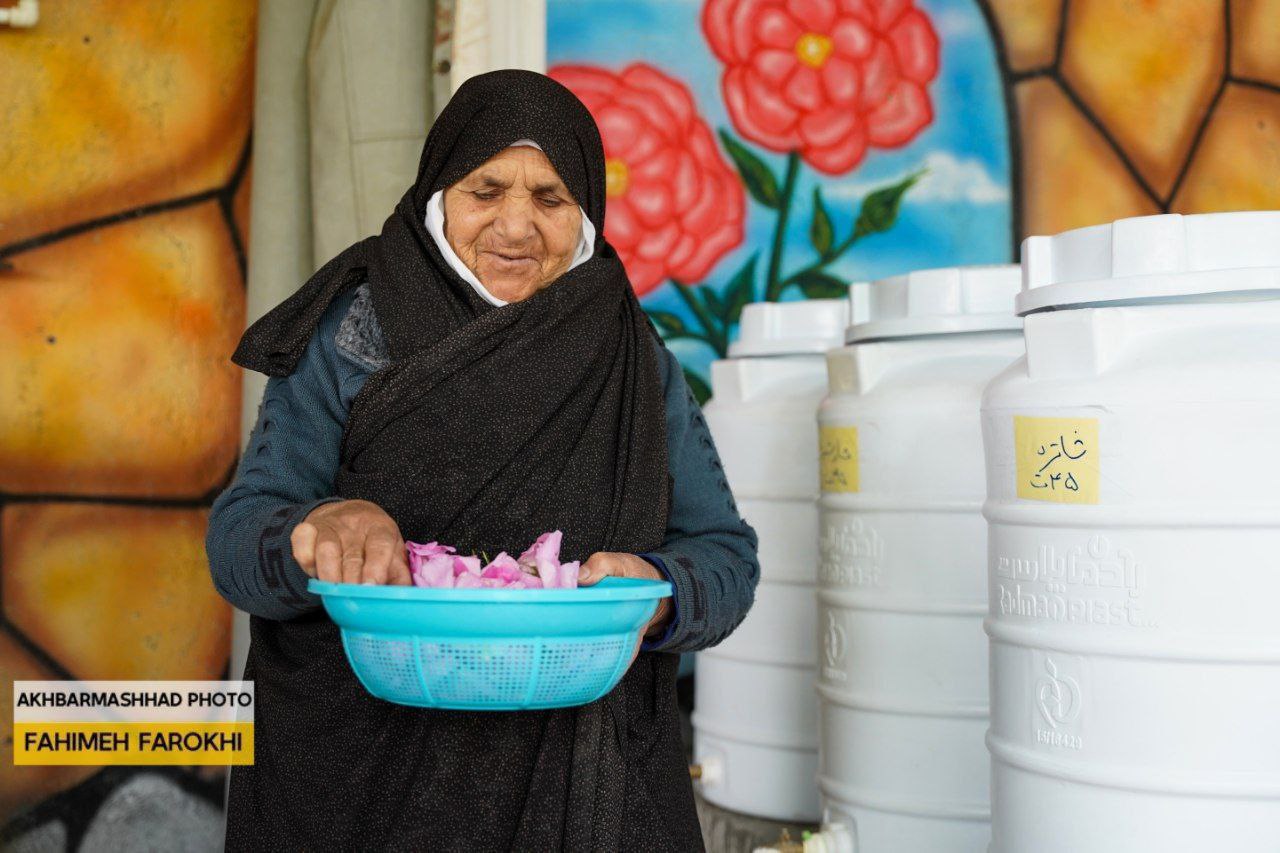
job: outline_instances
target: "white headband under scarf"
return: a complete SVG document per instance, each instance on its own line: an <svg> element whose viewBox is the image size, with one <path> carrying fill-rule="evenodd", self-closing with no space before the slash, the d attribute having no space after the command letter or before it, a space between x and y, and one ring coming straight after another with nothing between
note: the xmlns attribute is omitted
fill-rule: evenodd
<svg viewBox="0 0 1280 853"><path fill-rule="evenodd" d="M473 273L454 252L444 234L443 189L435 191L427 203L426 224L428 231L439 248L446 262L488 302L497 307L508 303L490 293ZM594 225L579 204L582 224L579 243L573 260L568 269L572 269L586 261L592 256L596 231ZM527 146L543 150L535 141L522 139L512 143L507 147Z"/></svg>

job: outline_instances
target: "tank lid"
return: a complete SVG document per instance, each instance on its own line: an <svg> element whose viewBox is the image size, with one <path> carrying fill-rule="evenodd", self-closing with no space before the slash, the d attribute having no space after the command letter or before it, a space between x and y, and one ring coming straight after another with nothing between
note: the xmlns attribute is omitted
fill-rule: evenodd
<svg viewBox="0 0 1280 853"><path fill-rule="evenodd" d="M845 338L850 343L881 338L1017 329L1023 326L1013 309L1020 282L1020 268L1013 264L940 268L916 271L871 282L857 282L850 286L851 323Z"/></svg>
<svg viewBox="0 0 1280 853"><path fill-rule="evenodd" d="M841 335L848 318L848 302L843 299L808 299L799 301L750 303L744 307L740 320L739 338L729 345L728 354L731 358L775 355L821 353L841 345Z"/></svg>
<svg viewBox="0 0 1280 853"><path fill-rule="evenodd" d="M1049 308L1116 301L1280 289L1280 210L1188 215L1168 214L1120 219L1108 224L1081 228L1050 236L1031 236L1022 243L1023 287L1017 298L1017 313L1025 314Z"/></svg>

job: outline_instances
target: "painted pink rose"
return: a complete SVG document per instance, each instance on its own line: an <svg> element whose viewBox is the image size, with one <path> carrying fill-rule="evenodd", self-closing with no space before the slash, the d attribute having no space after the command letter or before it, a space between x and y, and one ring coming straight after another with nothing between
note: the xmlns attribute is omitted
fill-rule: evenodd
<svg viewBox="0 0 1280 853"><path fill-rule="evenodd" d="M605 236L619 253L637 295L650 291L668 277L686 283L700 282L724 255L742 242L745 207L744 188L721 154L705 121L698 115L689 87L650 65L637 62L617 73L594 66L560 65L547 73L567 87L587 105L600 130L606 159L607 206Z"/></svg>
<svg viewBox="0 0 1280 853"><path fill-rule="evenodd" d="M868 146L891 148L905 144L932 121L933 113L926 86L939 72L939 41L928 17L909 0L708 0L702 12L702 29L712 49L725 66L721 87L731 120L743 136L777 152L797 151L816 170L833 175L849 171L863 159Z"/></svg>

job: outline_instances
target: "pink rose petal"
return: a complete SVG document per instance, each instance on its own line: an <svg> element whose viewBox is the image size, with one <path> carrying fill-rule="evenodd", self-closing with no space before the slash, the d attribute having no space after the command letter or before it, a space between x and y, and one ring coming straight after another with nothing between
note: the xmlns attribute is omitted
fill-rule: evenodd
<svg viewBox="0 0 1280 853"><path fill-rule="evenodd" d="M481 573L481 578L492 579L498 579L506 583L512 583L521 580L525 573L512 561L512 565L501 565L493 563L483 569Z"/></svg>
<svg viewBox="0 0 1280 853"><path fill-rule="evenodd" d="M542 578L544 587L554 587L559 586L559 575L560 563L558 558L562 535L561 531L557 530L543 536L534 545L534 561L538 575Z"/></svg>
<svg viewBox="0 0 1280 853"><path fill-rule="evenodd" d="M458 576L463 574L480 575L481 571L480 566L480 561L478 557L470 556L465 557L461 556L455 556L452 563L454 576Z"/></svg>
<svg viewBox="0 0 1280 853"><path fill-rule="evenodd" d="M559 579L559 587L568 589L577 588L580 565L580 561L574 561L569 563L565 563L560 566Z"/></svg>
<svg viewBox="0 0 1280 853"><path fill-rule="evenodd" d="M420 560L419 565L410 570L415 585L429 587L453 587L452 557L446 554L438 554L424 560Z"/></svg>
<svg viewBox="0 0 1280 853"><path fill-rule="evenodd" d="M521 569L519 562L503 551L481 570L481 577L498 577L509 583L520 579L525 576L525 572Z"/></svg>
<svg viewBox="0 0 1280 853"><path fill-rule="evenodd" d="M507 552L503 551L498 554L489 564L489 566L507 566L519 570L520 565L516 559L510 556Z"/></svg>
<svg viewBox="0 0 1280 853"><path fill-rule="evenodd" d="M406 542L406 547L411 554L417 554L425 558L439 554L450 553L455 553L456 549L450 546L443 546L434 541L426 544L410 542Z"/></svg>
<svg viewBox="0 0 1280 853"><path fill-rule="evenodd" d="M467 588L479 588L484 584L479 576L468 573L465 573L456 577L455 582L455 586L460 589Z"/></svg>
<svg viewBox="0 0 1280 853"><path fill-rule="evenodd" d="M519 556L518 562L531 570L536 568L535 556L554 534L559 535L559 531L544 532L534 543ZM556 553L558 557L558 544L559 540L557 537Z"/></svg>

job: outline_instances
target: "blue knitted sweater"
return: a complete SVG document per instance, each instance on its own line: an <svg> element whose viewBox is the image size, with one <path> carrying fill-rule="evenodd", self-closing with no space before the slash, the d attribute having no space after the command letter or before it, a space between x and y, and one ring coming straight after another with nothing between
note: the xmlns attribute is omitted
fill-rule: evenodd
<svg viewBox="0 0 1280 853"><path fill-rule="evenodd" d="M256 422L233 482L217 498L211 510L206 545L213 581L221 596L240 609L268 619L288 619L321 607L319 597L306 591L307 575L292 556L290 533L316 506L341 499L333 495L342 434L351 403L369 375L389 362L366 286L342 294L328 308L293 374L269 378ZM717 644L739 624L751 605L759 575L756 532L740 517L707 426L674 356L663 347L660 362L665 395L669 472L673 483L668 528L661 547L643 555L674 584L673 618L664 634L643 644L646 649L672 652L693 651Z"/></svg>

